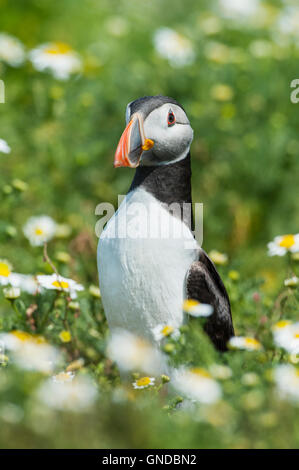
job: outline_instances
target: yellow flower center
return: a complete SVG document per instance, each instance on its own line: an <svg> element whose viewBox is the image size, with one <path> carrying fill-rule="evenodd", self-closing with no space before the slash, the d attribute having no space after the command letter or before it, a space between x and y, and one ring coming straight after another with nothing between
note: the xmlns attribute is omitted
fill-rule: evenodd
<svg viewBox="0 0 299 470"><path fill-rule="evenodd" d="M56 280L57 281L52 282L52 285L55 287L64 289L69 288L69 283L64 281L60 281Z"/></svg>
<svg viewBox="0 0 299 470"><path fill-rule="evenodd" d="M284 248L289 249L295 244L295 239L294 235L290 234L288 235L284 235L279 243L279 247L280 246Z"/></svg>
<svg viewBox="0 0 299 470"><path fill-rule="evenodd" d="M295 339L299 339L299 333L295 333L294 336Z"/></svg>
<svg viewBox="0 0 299 470"><path fill-rule="evenodd" d="M151 384L151 379L148 377L143 377L137 380L136 381L136 385L139 387L143 386L147 386Z"/></svg>
<svg viewBox="0 0 299 470"><path fill-rule="evenodd" d="M11 274L10 268L8 264L4 262L1 262L0 260L0 276L7 277Z"/></svg>
<svg viewBox="0 0 299 470"><path fill-rule="evenodd" d="M71 47L67 44L62 42L56 42L50 45L52 46L45 50L46 53L55 55L56 54L65 54L71 51Z"/></svg>
<svg viewBox="0 0 299 470"><path fill-rule="evenodd" d="M35 230L35 234L38 235L42 235L43 234L43 230L39 228L36 228Z"/></svg>
<svg viewBox="0 0 299 470"><path fill-rule="evenodd" d="M46 342L45 338L43 336L39 335L33 335L23 331L19 330L15 330L10 333L19 340L23 342L26 342L31 341L37 344L41 344Z"/></svg>
<svg viewBox="0 0 299 470"><path fill-rule="evenodd" d="M199 305L199 302L193 299L188 299L184 301L183 306L183 310L187 311Z"/></svg>
<svg viewBox="0 0 299 470"><path fill-rule="evenodd" d="M209 372L202 368L196 367L194 368L193 368L189 371L193 373L193 374L200 375L202 377L209 378L211 377L209 373Z"/></svg>
<svg viewBox="0 0 299 470"><path fill-rule="evenodd" d="M291 324L292 323L288 320L282 320L278 322L274 325L275 327L276 328L283 328Z"/></svg>
<svg viewBox="0 0 299 470"><path fill-rule="evenodd" d="M254 338L246 338L245 340L245 344L250 347L257 348L261 347L260 346L260 345L259 341Z"/></svg>
<svg viewBox="0 0 299 470"><path fill-rule="evenodd" d="M163 335L164 336L169 336L172 332L173 334L174 328L171 326L167 325L164 327L163 328L161 332Z"/></svg>

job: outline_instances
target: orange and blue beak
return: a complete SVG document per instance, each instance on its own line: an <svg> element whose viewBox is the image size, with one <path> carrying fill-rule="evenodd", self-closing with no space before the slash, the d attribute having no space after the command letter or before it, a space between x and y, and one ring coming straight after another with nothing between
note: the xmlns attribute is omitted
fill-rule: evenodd
<svg viewBox="0 0 299 470"><path fill-rule="evenodd" d="M153 147L154 143L151 139L146 139L144 134L143 119L139 113L135 113L126 127L121 137L116 150L114 161L114 167L129 167L136 168L139 164L142 152L148 150L149 150Z"/></svg>

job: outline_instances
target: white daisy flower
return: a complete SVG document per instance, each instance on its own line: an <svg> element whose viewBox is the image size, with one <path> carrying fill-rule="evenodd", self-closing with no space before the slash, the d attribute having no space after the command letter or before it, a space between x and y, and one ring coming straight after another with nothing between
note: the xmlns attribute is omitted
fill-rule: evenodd
<svg viewBox="0 0 299 470"><path fill-rule="evenodd" d="M35 276L16 273L12 273L10 282L12 286L18 287L22 290L21 291L25 292L29 294L37 294L39 291L39 287L36 278L34 277Z"/></svg>
<svg viewBox="0 0 299 470"><path fill-rule="evenodd" d="M119 368L123 371L142 371L154 374L159 374L163 372L163 366L164 358L161 352L144 339L137 336L125 330L116 330L113 331L108 343L107 352L110 359L116 362Z"/></svg>
<svg viewBox="0 0 299 470"><path fill-rule="evenodd" d="M297 287L299 284L299 278L297 276L293 276L293 277L285 279L284 281L284 285L287 287Z"/></svg>
<svg viewBox="0 0 299 470"><path fill-rule="evenodd" d="M250 337L233 336L228 342L228 347L231 349L238 349L250 351L257 351L262 349L262 345L257 339Z"/></svg>
<svg viewBox="0 0 299 470"><path fill-rule="evenodd" d="M253 17L257 15L260 4L260 0L219 0L220 9L224 16L230 18L239 20L243 18Z"/></svg>
<svg viewBox="0 0 299 470"><path fill-rule="evenodd" d="M96 298L101 298L101 295L99 287L94 285L90 285L88 290L90 294L91 295Z"/></svg>
<svg viewBox="0 0 299 470"><path fill-rule="evenodd" d="M155 378L151 377L143 377L138 379L132 384L135 390L136 389L142 389L147 388L150 386L151 386L155 385Z"/></svg>
<svg viewBox="0 0 299 470"><path fill-rule="evenodd" d="M30 52L29 57L34 67L39 71L43 71L50 70L54 77L61 80L65 80L69 78L71 74L81 71L82 63L79 55L67 44L59 42L53 42L40 45L31 51Z"/></svg>
<svg viewBox="0 0 299 470"><path fill-rule="evenodd" d="M46 242L50 241L55 235L56 229L56 223L50 216L42 215L44 216L31 217L29 218L23 228L24 235L29 241L32 246L42 246Z"/></svg>
<svg viewBox="0 0 299 470"><path fill-rule="evenodd" d="M0 259L0 285L6 285L10 283L11 276L12 272L12 266L10 262L4 259Z"/></svg>
<svg viewBox="0 0 299 470"><path fill-rule="evenodd" d="M272 331L274 332L279 331L287 327L292 324L292 321L287 319L286 319L279 321L272 326Z"/></svg>
<svg viewBox="0 0 299 470"><path fill-rule="evenodd" d="M63 371L53 376L52 379L55 383L63 383L70 382L73 380L75 376L74 372L70 371Z"/></svg>
<svg viewBox="0 0 299 470"><path fill-rule="evenodd" d="M6 33L0 33L0 59L8 64L13 67L18 67L24 63L25 57L25 50L23 45L21 41L14 37Z"/></svg>
<svg viewBox="0 0 299 470"><path fill-rule="evenodd" d="M274 377L277 389L278 392L281 398L287 399L295 403L299 403L299 369L289 364L284 364L276 367L274 373Z"/></svg>
<svg viewBox="0 0 299 470"><path fill-rule="evenodd" d="M10 147L4 139L0 139L0 153L10 154L9 153L11 152L11 148Z"/></svg>
<svg viewBox="0 0 299 470"><path fill-rule="evenodd" d="M9 285L15 288L20 288L24 292L26 292L30 294L34 294L38 292L38 286L36 280L33 276L16 273L12 272L12 265L6 260L0 259L0 285Z"/></svg>
<svg viewBox="0 0 299 470"><path fill-rule="evenodd" d="M71 279L60 276L57 276L55 273L51 275L37 275L37 281L40 286L45 289L54 290L64 291L69 293L71 298L77 298L77 291L82 291L85 289L82 285Z"/></svg>
<svg viewBox="0 0 299 470"><path fill-rule="evenodd" d="M60 359L60 355L57 349L46 342L45 338L39 335L34 335L26 332L15 330L9 333L4 333L0 335L0 340L4 342L5 348L11 351L13 360L20 368L27 370L32 370L47 373L52 373Z"/></svg>
<svg viewBox="0 0 299 470"><path fill-rule="evenodd" d="M278 18L277 25L278 28L281 33L287 35L293 35L298 36L299 32L299 11L298 7L293 7L289 6L291 7L284 8Z"/></svg>
<svg viewBox="0 0 299 470"><path fill-rule="evenodd" d="M94 404L98 395L98 390L89 377L85 376L77 376L74 380L68 381L55 381L51 378L47 380L41 385L37 391L37 398L47 407L63 411L76 412L83 412L91 408Z"/></svg>
<svg viewBox="0 0 299 470"><path fill-rule="evenodd" d="M288 235L276 236L273 241L268 243L268 255L271 256L283 256L288 252L294 253L299 252L299 234L286 234Z"/></svg>
<svg viewBox="0 0 299 470"><path fill-rule="evenodd" d="M9 300L14 300L20 297L21 293L21 291L19 287L14 287L10 286L12 287L7 287L3 289L4 297Z"/></svg>
<svg viewBox="0 0 299 470"><path fill-rule="evenodd" d="M154 34L153 40L156 51L163 57L167 59L171 65L176 67L180 67L191 64L195 60L195 55L192 44L188 39L174 30L166 27L162 27L157 30Z"/></svg>
<svg viewBox="0 0 299 470"><path fill-rule="evenodd" d="M279 347L284 349L288 352L292 354L293 353L299 353L299 322L293 323L286 321L282 321L273 326L273 335L275 344Z"/></svg>
<svg viewBox="0 0 299 470"><path fill-rule="evenodd" d="M170 325L166 325L160 324L151 330L156 341L160 341L166 338L167 337L171 337L175 339L177 339L180 335L180 333L178 329Z"/></svg>
<svg viewBox="0 0 299 470"><path fill-rule="evenodd" d="M187 398L206 404L211 404L217 402L221 398L222 394L220 385L213 378L207 370L200 368L193 368L191 369L181 368L173 371L171 383L176 390Z"/></svg>
<svg viewBox="0 0 299 470"><path fill-rule="evenodd" d="M183 311L188 314L194 317L206 317L210 316L213 312L213 308L210 304L201 303L193 299L188 299L184 301L183 306Z"/></svg>

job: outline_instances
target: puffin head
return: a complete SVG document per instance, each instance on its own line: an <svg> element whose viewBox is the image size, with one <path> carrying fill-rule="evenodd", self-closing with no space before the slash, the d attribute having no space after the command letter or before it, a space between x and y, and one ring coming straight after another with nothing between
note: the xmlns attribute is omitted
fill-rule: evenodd
<svg viewBox="0 0 299 470"><path fill-rule="evenodd" d="M193 136L193 130L186 114L182 106L175 100L169 97L159 95L157 96L148 96L133 101L127 105L126 114L126 127L121 137L115 154L114 165L116 167L126 166L135 168L138 166L156 166L174 163L186 157L189 151Z"/></svg>

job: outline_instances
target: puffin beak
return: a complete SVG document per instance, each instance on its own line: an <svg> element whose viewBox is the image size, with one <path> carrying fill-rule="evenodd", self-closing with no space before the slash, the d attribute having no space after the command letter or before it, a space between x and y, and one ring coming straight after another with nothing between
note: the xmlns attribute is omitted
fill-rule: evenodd
<svg viewBox="0 0 299 470"><path fill-rule="evenodd" d="M121 137L116 150L114 161L114 167L129 167L136 168L139 164L142 152L151 149L155 143L150 139L146 139L144 134L143 119L139 113L135 113L126 127Z"/></svg>

